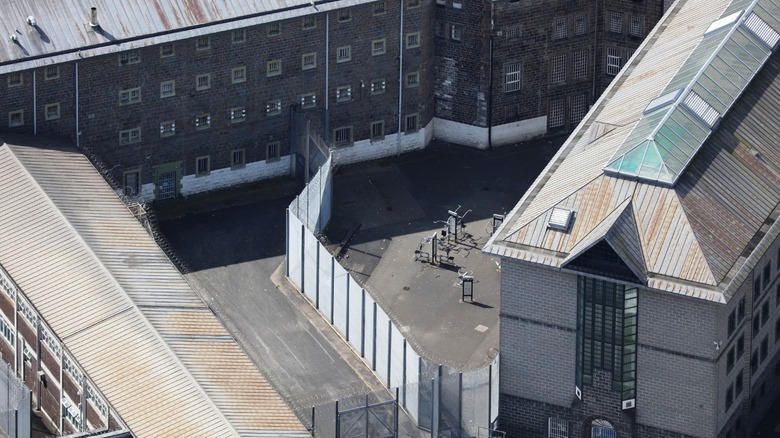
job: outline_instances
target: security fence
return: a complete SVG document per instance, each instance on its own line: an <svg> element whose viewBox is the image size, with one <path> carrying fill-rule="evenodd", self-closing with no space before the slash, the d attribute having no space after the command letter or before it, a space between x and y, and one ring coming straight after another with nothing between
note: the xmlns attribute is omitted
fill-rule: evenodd
<svg viewBox="0 0 780 438"><path fill-rule="evenodd" d="M31 414L32 410L30 389L26 388L24 384L15 374L13 368L10 364L0 364L0 428L4 431L7 436L14 438L27 438L31 436Z"/></svg>

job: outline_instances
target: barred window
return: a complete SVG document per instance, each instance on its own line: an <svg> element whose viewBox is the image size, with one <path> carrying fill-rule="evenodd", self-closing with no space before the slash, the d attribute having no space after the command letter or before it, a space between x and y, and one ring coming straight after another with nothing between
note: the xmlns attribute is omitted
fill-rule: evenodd
<svg viewBox="0 0 780 438"><path fill-rule="evenodd" d="M24 125L24 114L23 110L17 110L8 113L8 123L9 127L16 127Z"/></svg>
<svg viewBox="0 0 780 438"><path fill-rule="evenodd" d="M346 86L337 87L336 92L336 102L344 102L352 100L352 89L351 84Z"/></svg>
<svg viewBox="0 0 780 438"><path fill-rule="evenodd" d="M606 74L614 76L618 74L623 66L622 53L621 49L617 48L610 47L607 48L606 63Z"/></svg>
<svg viewBox="0 0 780 438"><path fill-rule="evenodd" d="M175 135L175 122L173 121L165 121L160 123L160 136L163 137L169 137Z"/></svg>
<svg viewBox="0 0 780 438"><path fill-rule="evenodd" d="M206 113L205 113L197 116L196 115L195 121L195 125L196 129L200 130L207 129L209 128L211 123L210 114Z"/></svg>
<svg viewBox="0 0 780 438"><path fill-rule="evenodd" d="M453 24L451 26L451 39L455 41L461 41L463 37L463 28L461 25Z"/></svg>
<svg viewBox="0 0 780 438"><path fill-rule="evenodd" d="M266 145L266 161L268 162L273 161L277 161L280 156L280 142L276 141L275 142L271 142Z"/></svg>
<svg viewBox="0 0 780 438"><path fill-rule="evenodd" d="M278 76L282 74L282 62L279 58L275 60L267 61L267 76L269 77Z"/></svg>
<svg viewBox="0 0 780 438"><path fill-rule="evenodd" d="M385 92L386 90L386 81L383 79L376 79L371 81L370 86L370 91L372 95L381 94Z"/></svg>
<svg viewBox="0 0 780 438"><path fill-rule="evenodd" d="M234 30L232 33L232 43L235 44L244 43L246 40L246 31L244 30Z"/></svg>
<svg viewBox="0 0 780 438"><path fill-rule="evenodd" d="M384 1L379 1L374 4L373 11L373 15L382 15L386 13L386 6Z"/></svg>
<svg viewBox="0 0 780 438"><path fill-rule="evenodd" d="M586 94L578 94L570 97L570 119L571 123L578 123L585 116L587 107L586 102Z"/></svg>
<svg viewBox="0 0 780 438"><path fill-rule="evenodd" d="M566 78L566 54L560 54L552 57L550 61L550 83L558 83L565 82Z"/></svg>
<svg viewBox="0 0 780 438"><path fill-rule="evenodd" d="M585 35L588 30L588 22L587 15L579 15L574 18L574 35L577 36Z"/></svg>
<svg viewBox="0 0 780 438"><path fill-rule="evenodd" d="M312 16L306 16L308 17L304 17L302 22L302 26L304 30L308 30L316 28L317 26L316 18Z"/></svg>
<svg viewBox="0 0 780 438"><path fill-rule="evenodd" d="M239 149L231 151L231 168L234 169L241 168L245 167L245 153L244 149Z"/></svg>
<svg viewBox="0 0 780 438"><path fill-rule="evenodd" d="M276 115L281 113L282 106L281 101L281 100L276 100L267 101L266 110L267 115Z"/></svg>
<svg viewBox="0 0 780 438"><path fill-rule="evenodd" d="M204 156L196 158L196 176L207 176L210 172L210 156Z"/></svg>
<svg viewBox="0 0 780 438"><path fill-rule="evenodd" d="M553 25L553 40L563 39L567 38L567 19L564 17L560 18L555 18Z"/></svg>
<svg viewBox="0 0 780 438"><path fill-rule="evenodd" d="M165 81L161 82L160 87L160 97L163 98L175 96L175 80Z"/></svg>
<svg viewBox="0 0 780 438"><path fill-rule="evenodd" d="M512 92L517 91L521 89L522 73L522 63L519 61L515 61L504 64L504 92Z"/></svg>
<svg viewBox="0 0 780 438"><path fill-rule="evenodd" d="M406 80L405 82L406 88L411 88L418 87L420 78L419 77L419 72L412 72L406 74Z"/></svg>
<svg viewBox="0 0 780 438"><path fill-rule="evenodd" d="M162 58L175 56L174 45L171 43L167 44L162 44L160 47L160 57Z"/></svg>
<svg viewBox="0 0 780 438"><path fill-rule="evenodd" d="M548 124L551 128L563 126L565 122L565 102L563 98L550 100L549 104L548 115Z"/></svg>
<svg viewBox="0 0 780 438"><path fill-rule="evenodd" d="M125 130L120 131L119 136L119 141L120 145L125 145L137 143L141 141L141 127Z"/></svg>
<svg viewBox="0 0 780 438"><path fill-rule="evenodd" d="M196 50L205 50L210 49L210 37L206 36L201 36L203 37L198 37L196 40Z"/></svg>
<svg viewBox="0 0 780 438"><path fill-rule="evenodd" d="M60 76L59 66L47 66L45 69L45 80L50 80L59 78Z"/></svg>
<svg viewBox="0 0 780 438"><path fill-rule="evenodd" d="M386 52L386 39L382 38L382 39L373 40L372 43L372 56L376 56L378 55L385 54Z"/></svg>
<svg viewBox="0 0 780 438"><path fill-rule="evenodd" d="M13 73L9 73L7 77L7 81L8 87L12 87L21 86L23 83L23 77L21 72L11 72Z"/></svg>
<svg viewBox="0 0 780 438"><path fill-rule="evenodd" d="M406 47L407 49L411 48L415 48L420 46L420 32L415 32L406 35Z"/></svg>
<svg viewBox="0 0 780 438"><path fill-rule="evenodd" d="M231 81L233 84L245 82L247 78L246 73L246 66L234 68L231 71Z"/></svg>
<svg viewBox="0 0 780 438"><path fill-rule="evenodd" d="M309 93L307 94L301 95L300 100L300 104L302 108L306 109L311 108L315 108L316 106L316 94L314 93Z"/></svg>
<svg viewBox="0 0 780 438"><path fill-rule="evenodd" d="M371 140L378 140L384 138L385 134L384 133L384 120L380 121L376 121L372 122L371 127Z"/></svg>
<svg viewBox="0 0 780 438"><path fill-rule="evenodd" d="M548 438L568 438L569 434L568 433L568 421L564 419L549 417L548 420Z"/></svg>
<svg viewBox="0 0 780 438"><path fill-rule="evenodd" d="M54 104L49 104L45 106L45 120L54 120L60 118L60 103L52 103Z"/></svg>
<svg viewBox="0 0 780 438"><path fill-rule="evenodd" d="M317 58L316 53L307 53L302 55L302 70L306 70L316 68L317 64Z"/></svg>
<svg viewBox="0 0 780 438"><path fill-rule="evenodd" d="M278 23L271 23L267 25L267 35L270 36L277 36L281 34L281 24L277 22Z"/></svg>
<svg viewBox="0 0 780 438"><path fill-rule="evenodd" d="M200 91L207 90L211 88L211 73L196 75L196 90Z"/></svg>
<svg viewBox="0 0 780 438"><path fill-rule="evenodd" d="M141 91L140 87L123 90L119 91L119 105L127 105L141 102Z"/></svg>
<svg viewBox="0 0 780 438"><path fill-rule="evenodd" d="M629 28L629 35L637 37L644 37L644 30L645 20L644 16L634 15L630 17Z"/></svg>
<svg viewBox="0 0 780 438"><path fill-rule="evenodd" d="M345 8L338 11L338 21L341 22L346 22L351 21L352 17L351 15L351 11L349 8Z"/></svg>
<svg viewBox="0 0 780 438"><path fill-rule="evenodd" d="M507 29L506 34L508 39L517 39L521 37L522 31L521 33L522 27L519 25L515 25L508 28Z"/></svg>
<svg viewBox="0 0 780 438"><path fill-rule="evenodd" d="M572 79L580 79L587 78L588 73L589 55L589 50L582 50L580 51L575 51L573 54L573 60Z"/></svg>
<svg viewBox="0 0 780 438"><path fill-rule="evenodd" d="M608 31L614 33L623 33L623 12L613 12L615 11L609 13L609 24Z"/></svg>
<svg viewBox="0 0 780 438"><path fill-rule="evenodd" d="M124 65L140 63L140 55L137 49L132 51L124 52L119 54L119 64Z"/></svg>
<svg viewBox="0 0 780 438"><path fill-rule="evenodd" d="M246 120L246 111L245 107L236 107L231 109L229 113L229 118L232 124L238 123L242 122Z"/></svg>
<svg viewBox="0 0 780 438"><path fill-rule="evenodd" d="M352 143L352 126L347 126L345 127L341 127L334 129L333 138L334 144L341 146L348 145Z"/></svg>
<svg viewBox="0 0 780 438"><path fill-rule="evenodd" d="M337 61L338 63L350 61L351 59L351 46L343 46L337 48Z"/></svg>
<svg viewBox="0 0 780 438"><path fill-rule="evenodd" d="M410 114L405 117L405 132L410 133L415 132L419 130L418 121L418 114Z"/></svg>

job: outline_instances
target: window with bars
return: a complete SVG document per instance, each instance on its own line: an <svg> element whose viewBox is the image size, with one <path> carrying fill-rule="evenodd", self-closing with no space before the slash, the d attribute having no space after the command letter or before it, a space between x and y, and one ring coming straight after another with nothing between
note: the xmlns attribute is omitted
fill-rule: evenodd
<svg viewBox="0 0 780 438"><path fill-rule="evenodd" d="M207 50L211 48L210 41L210 37L208 36L202 36L197 38L196 39L196 44L195 42L196 50L199 50L197 51Z"/></svg>
<svg viewBox="0 0 780 438"><path fill-rule="evenodd" d="M567 19L564 17L559 17L554 20L553 25L553 40L558 40L567 38L568 28L567 23Z"/></svg>
<svg viewBox="0 0 780 438"><path fill-rule="evenodd" d="M379 1L374 4L373 9L373 15L382 15L386 13L386 5L384 1Z"/></svg>
<svg viewBox="0 0 780 438"><path fill-rule="evenodd" d="M316 53L307 53L302 55L302 61L301 59L302 66L302 70L314 69L317 65L317 58Z"/></svg>
<svg viewBox="0 0 780 438"><path fill-rule="evenodd" d="M353 140L352 135L352 126L345 126L334 129L333 135L333 139L334 145L339 146L343 146L352 144Z"/></svg>
<svg viewBox="0 0 780 438"><path fill-rule="evenodd" d="M416 48L420 46L420 32L413 32L415 33L410 33L406 35L406 48L408 49L412 48Z"/></svg>
<svg viewBox="0 0 780 438"><path fill-rule="evenodd" d="M406 0L406 5L408 9L416 8L420 6L420 0Z"/></svg>
<svg viewBox="0 0 780 438"><path fill-rule="evenodd" d="M337 62L339 63L346 62L351 60L351 46L343 46L337 48Z"/></svg>
<svg viewBox="0 0 780 438"><path fill-rule="evenodd" d="M522 29L521 25L515 25L508 27L506 31L506 35L507 39L517 39L521 38L522 33Z"/></svg>
<svg viewBox="0 0 780 438"><path fill-rule="evenodd" d="M141 129L140 127L134 128L126 130L119 131L119 141L120 145L125 145L137 143L141 142Z"/></svg>
<svg viewBox="0 0 780 438"><path fill-rule="evenodd" d="M375 79L371 81L370 86L370 91L372 95L382 94L385 93L386 89L386 83L385 79Z"/></svg>
<svg viewBox="0 0 780 438"><path fill-rule="evenodd" d="M383 139L385 135L384 128L384 120L374 121L371 124L371 140L379 140Z"/></svg>
<svg viewBox="0 0 780 438"><path fill-rule="evenodd" d="M280 157L280 142L275 141L267 143L266 148L266 162L277 161Z"/></svg>
<svg viewBox="0 0 780 438"><path fill-rule="evenodd" d="M168 81L164 81L160 83L160 97L163 98L175 96L175 80L170 80Z"/></svg>
<svg viewBox="0 0 780 438"><path fill-rule="evenodd" d="M386 53L386 40L387 39L383 38L381 39L373 40L372 43L372 56L376 56L381 55Z"/></svg>
<svg viewBox="0 0 780 438"><path fill-rule="evenodd" d="M8 87L14 87L21 86L23 83L23 76L21 72L12 72L7 75L7 83Z"/></svg>
<svg viewBox="0 0 780 438"><path fill-rule="evenodd" d="M304 109L315 108L316 106L316 94L314 93L309 93L307 94L301 95L300 100L300 106Z"/></svg>
<svg viewBox="0 0 780 438"><path fill-rule="evenodd" d="M245 168L245 149L238 149L231 151L231 169Z"/></svg>
<svg viewBox="0 0 780 438"><path fill-rule="evenodd" d="M618 48L608 47L606 55L606 74L613 76L617 75L620 71L623 66L622 50Z"/></svg>
<svg viewBox="0 0 780 438"><path fill-rule="evenodd" d="M119 65L126 65L140 63L141 59L140 60L140 55L138 50L131 50L133 51L124 52L119 54Z"/></svg>
<svg viewBox="0 0 780 438"><path fill-rule="evenodd" d="M345 8L338 11L338 21L343 23L344 22L348 22L352 20L351 10L349 8Z"/></svg>
<svg viewBox="0 0 780 438"><path fill-rule="evenodd" d="M175 56L175 52L174 45L171 43L167 43L169 44L164 44L160 45L160 57L162 58Z"/></svg>
<svg viewBox="0 0 780 438"><path fill-rule="evenodd" d="M278 76L282 74L282 63L281 59L277 59L273 60L267 61L267 76L270 77Z"/></svg>
<svg viewBox="0 0 780 438"><path fill-rule="evenodd" d="M504 69L504 92L513 92L521 89L522 75L522 63L519 61L504 63L503 71Z"/></svg>
<svg viewBox="0 0 780 438"><path fill-rule="evenodd" d="M570 102L569 108L570 118L570 123L578 123L583 119L585 115L587 110L586 99L586 94L582 93L583 94L575 94L569 98Z"/></svg>
<svg viewBox="0 0 780 438"><path fill-rule="evenodd" d="M210 156L204 156L200 157L197 157L195 167L196 165L196 176L200 177L201 176L206 176L210 174Z"/></svg>
<svg viewBox="0 0 780 438"><path fill-rule="evenodd" d="M277 36L281 34L281 23L275 22L277 23L272 23L268 24L266 29L267 31L267 35L270 36Z"/></svg>
<svg viewBox="0 0 780 438"><path fill-rule="evenodd" d="M587 34L588 30L588 16L583 14L575 16L574 21L574 35L579 36Z"/></svg>
<svg viewBox="0 0 780 438"><path fill-rule="evenodd" d="M609 11L608 32L623 34L623 12Z"/></svg>
<svg viewBox="0 0 780 438"><path fill-rule="evenodd" d="M136 196L140 194L140 171L136 170L124 172L123 179L124 183L123 188L123 192L125 196Z"/></svg>
<svg viewBox="0 0 780 438"><path fill-rule="evenodd" d="M561 83L566 81L566 54L559 54L551 57L550 62L550 83Z"/></svg>
<svg viewBox="0 0 780 438"><path fill-rule="evenodd" d="M15 110L17 111L12 111L8 113L8 123L9 127L18 127L24 125L24 114L23 110Z"/></svg>
<svg viewBox="0 0 780 438"><path fill-rule="evenodd" d="M559 418L552 417L548 417L548 431L547 438L569 438L569 425L567 420Z"/></svg>
<svg viewBox="0 0 780 438"><path fill-rule="evenodd" d="M211 73L201 74L196 76L196 90L199 91L207 90L211 88Z"/></svg>
<svg viewBox="0 0 780 438"><path fill-rule="evenodd" d="M550 128L560 127L565 124L565 102L563 98L549 100L551 101L549 102L548 117L548 124Z"/></svg>
<svg viewBox="0 0 780 438"><path fill-rule="evenodd" d="M246 72L246 66L241 66L243 67L238 67L231 69L231 83L235 84L240 83L246 82L247 77Z"/></svg>
<svg viewBox="0 0 780 438"><path fill-rule="evenodd" d="M308 30L315 29L317 26L316 18L312 16L308 16L303 18L302 23L302 27L304 30Z"/></svg>
<svg viewBox="0 0 780 438"><path fill-rule="evenodd" d="M229 117L231 124L234 124L242 122L246 120L246 111L245 107L236 107L230 109L229 113Z"/></svg>
<svg viewBox="0 0 780 438"><path fill-rule="evenodd" d="M276 100L272 100L267 102L266 107L266 114L270 116L281 114L282 104L281 105L281 100L277 99Z"/></svg>
<svg viewBox="0 0 780 438"><path fill-rule="evenodd" d="M160 123L160 137L169 137L175 135L175 131L176 129L175 125L175 121L164 121Z"/></svg>
<svg viewBox="0 0 780 438"><path fill-rule="evenodd" d="M141 102L141 88L139 87L128 89L120 90L119 95L119 104L120 106L133 104Z"/></svg>
<svg viewBox="0 0 780 438"><path fill-rule="evenodd" d="M405 121L404 125L406 133L411 133L419 131L419 118L418 114L410 114L405 116Z"/></svg>
<svg viewBox="0 0 780 438"><path fill-rule="evenodd" d="M411 72L406 74L406 78L405 83L406 88L411 88L418 87L419 85L419 72Z"/></svg>
<svg viewBox="0 0 780 438"><path fill-rule="evenodd" d="M573 52L572 80L587 78L588 74L589 54L589 50L581 50Z"/></svg>
<svg viewBox="0 0 780 438"><path fill-rule="evenodd" d="M46 104L45 109L44 116L45 114L45 120L55 120L60 118L60 103L55 103L51 104Z"/></svg>
<svg viewBox="0 0 780 438"><path fill-rule="evenodd" d="M346 102L352 100L352 88L352 85L342 86L336 88L336 102Z"/></svg>
<svg viewBox="0 0 780 438"><path fill-rule="evenodd" d="M435 35L438 37L446 38L447 36L447 25L446 23L441 21L437 21L435 24Z"/></svg>
<svg viewBox="0 0 780 438"><path fill-rule="evenodd" d="M45 80L59 79L60 75L60 71L59 66L48 66L45 68L45 72L44 76Z"/></svg>
<svg viewBox="0 0 780 438"><path fill-rule="evenodd" d="M197 116L196 115L195 122L195 126L197 130L202 130L207 129L211 126L211 121L210 114L206 113L204 113Z"/></svg>
<svg viewBox="0 0 780 438"><path fill-rule="evenodd" d="M451 24L450 31L450 36L451 40L456 41L462 41L463 37L463 28L461 25L455 24Z"/></svg>
<svg viewBox="0 0 780 438"><path fill-rule="evenodd" d="M237 44L244 43L246 40L246 31L244 30L234 30L231 35L231 40L233 44Z"/></svg>
<svg viewBox="0 0 780 438"><path fill-rule="evenodd" d="M629 35L636 37L644 37L645 32L644 28L645 24L645 17L640 15L634 15L630 17L629 26Z"/></svg>

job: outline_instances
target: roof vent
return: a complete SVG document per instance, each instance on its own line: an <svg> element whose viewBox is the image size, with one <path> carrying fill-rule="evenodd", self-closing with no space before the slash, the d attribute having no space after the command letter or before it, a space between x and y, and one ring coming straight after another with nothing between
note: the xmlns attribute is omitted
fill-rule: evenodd
<svg viewBox="0 0 780 438"><path fill-rule="evenodd" d="M35 18L33 17L35 16L29 15L26 20L27 24L34 27L37 26L37 23Z"/></svg>
<svg viewBox="0 0 780 438"><path fill-rule="evenodd" d="M565 231L569 228L573 214L573 211L566 209L556 207L552 209L552 211L548 223L548 227L556 230Z"/></svg>
<svg viewBox="0 0 780 438"><path fill-rule="evenodd" d="M95 7L91 7L89 17L89 25L94 28L100 26L98 21L97 14L97 8Z"/></svg>
<svg viewBox="0 0 780 438"><path fill-rule="evenodd" d="M9 36L9 40L14 43L16 43L18 40L18 38L16 34L15 33L11 33Z"/></svg>

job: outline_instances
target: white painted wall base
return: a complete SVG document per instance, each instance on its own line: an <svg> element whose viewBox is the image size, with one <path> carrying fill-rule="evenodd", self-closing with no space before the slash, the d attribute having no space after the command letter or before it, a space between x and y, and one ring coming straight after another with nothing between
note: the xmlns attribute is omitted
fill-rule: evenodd
<svg viewBox="0 0 780 438"><path fill-rule="evenodd" d="M401 133L400 150L399 152L398 137L396 134L387 135L384 139L378 141L364 140L358 141L349 146L331 148L334 165L344 165L386 157L395 155L399 153L404 153L425 148L433 137L433 120L428 125L416 132L408 134Z"/></svg>
<svg viewBox="0 0 780 438"><path fill-rule="evenodd" d="M187 175L182 177L180 194L185 197L195 194L213 190L216 190L248 183L260 180L287 175L290 168L290 156L283 156L279 160L269 163L263 161L247 163L244 168L236 169L227 168L212 170L209 175L203 176Z"/></svg>
<svg viewBox="0 0 780 438"><path fill-rule="evenodd" d="M476 126L442 119L434 118L434 138L461 145L483 149L487 149L489 145L488 140L488 128ZM547 117L543 116L492 127L492 145L496 147L520 142L544 135L547 131Z"/></svg>

